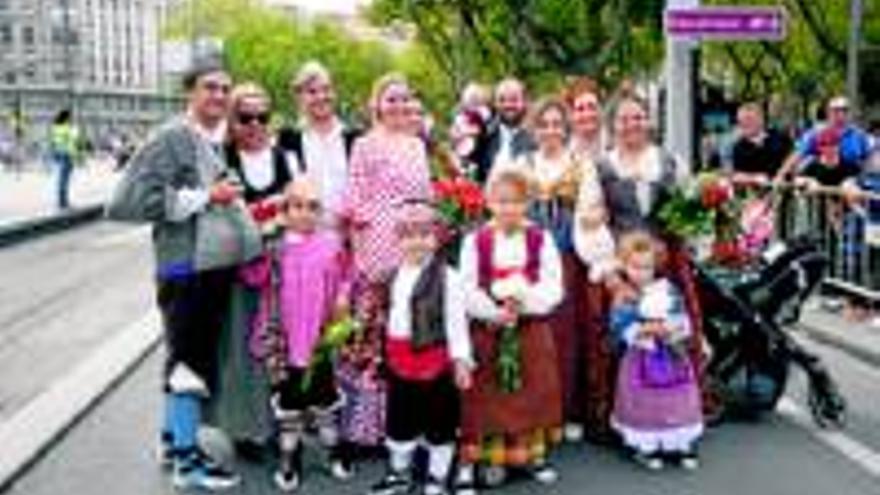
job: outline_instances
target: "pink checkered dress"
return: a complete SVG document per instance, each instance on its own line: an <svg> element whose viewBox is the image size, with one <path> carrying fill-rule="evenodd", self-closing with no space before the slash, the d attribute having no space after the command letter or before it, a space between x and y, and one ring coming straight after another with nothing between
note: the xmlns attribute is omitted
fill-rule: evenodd
<svg viewBox="0 0 880 495"><path fill-rule="evenodd" d="M362 275L371 280L378 280L395 268L402 255L394 232L395 212L402 201L411 198L428 199L431 193L429 166L424 144L416 138L389 138L374 131L355 142L351 157L350 176L346 197L345 211L360 227L352 233L355 268Z"/></svg>

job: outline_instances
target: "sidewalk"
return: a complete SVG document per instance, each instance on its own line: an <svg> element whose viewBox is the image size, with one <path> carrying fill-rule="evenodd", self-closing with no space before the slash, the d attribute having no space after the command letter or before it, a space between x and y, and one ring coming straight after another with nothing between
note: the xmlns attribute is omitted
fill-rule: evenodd
<svg viewBox="0 0 880 495"><path fill-rule="evenodd" d="M113 171L112 163L106 160L90 159L86 164L75 169L72 177L70 193L71 208L67 210L58 210L55 205L56 176L43 163L34 163L27 166L20 172L0 171L0 237L7 239L20 237L48 225L58 227L100 216L101 208L116 182L117 173Z"/></svg>
<svg viewBox="0 0 880 495"><path fill-rule="evenodd" d="M864 322L856 322L845 319L839 311L834 312L822 307L819 303L818 299L814 298L805 305L799 325L811 338L820 342L837 348L871 365L880 367L880 315L875 315Z"/></svg>

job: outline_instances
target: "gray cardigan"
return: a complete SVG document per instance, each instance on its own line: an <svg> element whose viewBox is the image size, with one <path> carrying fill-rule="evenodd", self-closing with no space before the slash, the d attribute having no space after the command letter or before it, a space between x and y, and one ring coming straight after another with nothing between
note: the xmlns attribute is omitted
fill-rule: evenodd
<svg viewBox="0 0 880 495"><path fill-rule="evenodd" d="M118 184L106 209L107 217L114 220L152 223L154 251L159 278L189 274L195 270L193 261L195 248L196 214L181 221L172 221L170 214L177 199L177 192L184 188L192 189L207 188L204 170L215 170L218 175L223 171L214 164L199 163L204 154L199 152L199 139L188 126L184 118L178 117L159 128L135 154L128 165L125 174Z"/></svg>

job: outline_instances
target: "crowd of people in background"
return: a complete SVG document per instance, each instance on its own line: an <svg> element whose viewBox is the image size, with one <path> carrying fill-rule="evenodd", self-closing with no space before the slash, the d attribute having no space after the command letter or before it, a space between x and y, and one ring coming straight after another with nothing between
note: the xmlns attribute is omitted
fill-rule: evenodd
<svg viewBox="0 0 880 495"><path fill-rule="evenodd" d="M337 114L335 85L329 69L310 61L291 79L290 92L300 110L297 125L273 130L273 103L264 88L247 81L237 85L217 63L199 64L186 79L187 112L162 127L132 156L107 211L111 218L153 223L157 294L166 334L165 413L161 429L162 459L178 488L227 489L240 481L232 466L206 454L197 441L197 427L206 422L225 431L241 459L274 463L274 481L281 491L292 492L312 475L303 469L304 436L316 432L326 448L330 474L343 482L356 474L358 461L381 455L388 468L369 493L393 495L419 487L426 495L467 494L507 483L517 471L540 484L553 484L561 475L554 465L554 449L561 442L593 442L622 448L640 465L655 471L670 465L697 470L706 414L713 409L703 378L706 347L689 252L658 225L653 209L689 172L680 159L654 141L650 104L630 89L609 95L586 77L568 81L560 92L532 99L524 82L511 76L490 87L472 83L464 89L447 133L426 132L428 114L404 76L389 74L375 83L368 105L369 123L354 129ZM828 105L829 121L793 145L785 136L765 127L761 106L748 102L737 111L737 135L727 166L738 182L764 182L795 174L826 184L877 187L878 166L865 166L876 143L846 119L847 100L835 97ZM453 261L441 255L443 222L435 207L432 183L440 175L463 176L478 183L486 196L487 218L462 236ZM232 239L219 217L238 218L236 243L256 231L258 248L242 248L232 258L215 249ZM358 328L328 359L334 331L348 324Z"/></svg>

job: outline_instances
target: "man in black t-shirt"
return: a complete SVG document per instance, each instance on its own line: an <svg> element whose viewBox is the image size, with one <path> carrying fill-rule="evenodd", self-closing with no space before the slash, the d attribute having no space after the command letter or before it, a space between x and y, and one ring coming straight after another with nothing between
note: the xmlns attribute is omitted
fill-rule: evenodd
<svg viewBox="0 0 880 495"><path fill-rule="evenodd" d="M792 140L775 129L766 129L763 112L758 104L750 102L739 107L737 114L737 138L733 145L731 159L733 172L741 179L762 181L772 178L781 166L792 149Z"/></svg>

